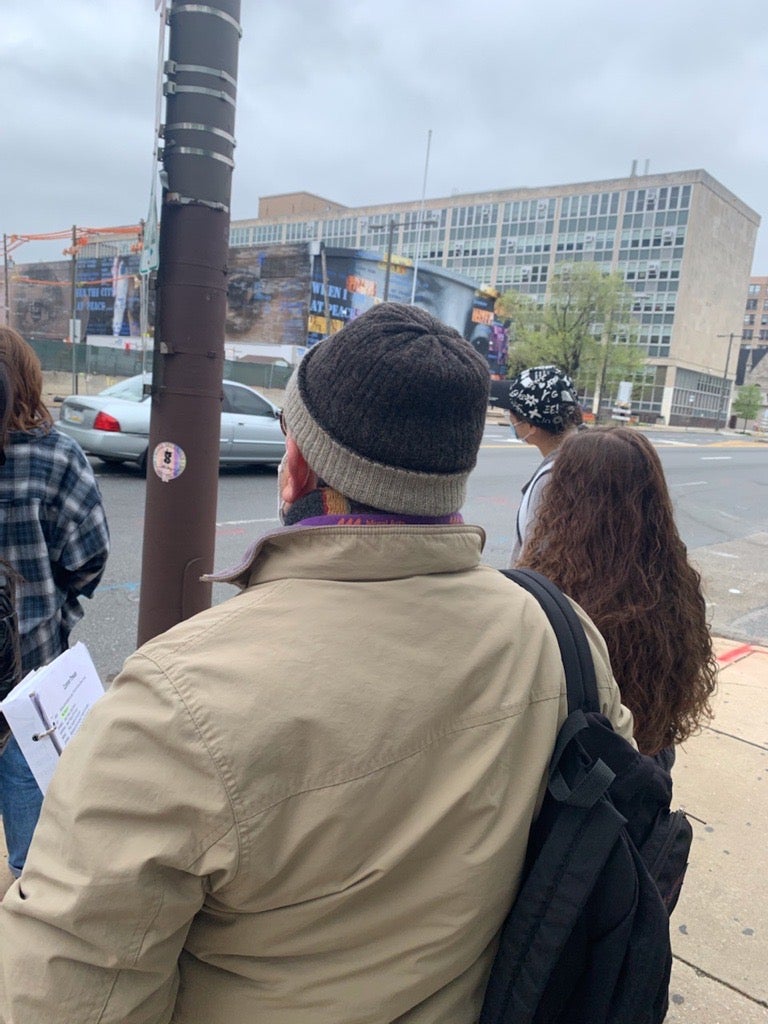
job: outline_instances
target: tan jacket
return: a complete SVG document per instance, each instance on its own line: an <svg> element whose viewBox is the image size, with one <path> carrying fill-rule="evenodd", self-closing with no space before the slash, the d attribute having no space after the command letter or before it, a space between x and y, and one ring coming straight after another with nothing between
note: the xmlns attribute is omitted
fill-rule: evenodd
<svg viewBox="0 0 768 1024"><path fill-rule="evenodd" d="M257 1024L469 1024L476 1021L498 929L515 890L529 828L564 707L563 674L556 642L536 602L496 571L479 565L484 534L476 526L292 527L261 540L240 578L245 592L156 638L134 654L61 759L21 881L11 888L0 910L2 972L1 1019L8 1024ZM629 736L632 718L621 705L602 641L589 625L605 713Z"/></svg>

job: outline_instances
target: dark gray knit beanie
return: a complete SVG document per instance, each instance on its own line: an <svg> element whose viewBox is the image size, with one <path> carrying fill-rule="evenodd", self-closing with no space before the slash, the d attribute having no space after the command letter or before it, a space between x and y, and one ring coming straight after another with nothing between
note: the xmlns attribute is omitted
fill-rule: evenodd
<svg viewBox="0 0 768 1024"><path fill-rule="evenodd" d="M464 502L467 476L475 465L486 418L489 387L489 367L460 334L418 307L385 302L372 308L308 351L287 385L283 410L286 426L311 467L323 481L352 500L380 510L426 516L441 516L457 511Z"/></svg>

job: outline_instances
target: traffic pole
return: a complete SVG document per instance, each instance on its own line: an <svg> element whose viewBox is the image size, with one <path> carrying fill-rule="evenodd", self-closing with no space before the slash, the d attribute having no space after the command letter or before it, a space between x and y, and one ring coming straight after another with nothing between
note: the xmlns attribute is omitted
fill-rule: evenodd
<svg viewBox="0 0 768 1024"><path fill-rule="evenodd" d="M174 0L169 7L169 51L164 66L165 124L162 130L162 205L160 221L154 348L152 366L151 411L138 635L139 645L211 605L211 586L199 578L213 567L218 480L231 189L241 0L206 0L205 5Z"/></svg>

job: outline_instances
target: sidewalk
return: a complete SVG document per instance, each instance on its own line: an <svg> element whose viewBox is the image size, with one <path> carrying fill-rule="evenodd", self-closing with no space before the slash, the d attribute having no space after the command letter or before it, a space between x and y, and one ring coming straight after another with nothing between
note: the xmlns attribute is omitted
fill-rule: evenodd
<svg viewBox="0 0 768 1024"><path fill-rule="evenodd" d="M714 700L715 716L710 726L679 749L674 769L675 803L691 815L694 833L691 861L681 898L671 920L674 959L667 1024L768 1024L768 860L765 853L768 830L768 649L716 638L715 645L720 663L719 686ZM0 893L5 892L11 880L6 868L0 883Z"/></svg>
<svg viewBox="0 0 768 1024"><path fill-rule="evenodd" d="M675 802L691 815L694 837L687 879L671 922L674 959L668 1024L764 1024L768 1021L768 879L766 875L766 827L768 823L768 649L717 638L715 645L721 667L713 723L679 750L674 770Z"/></svg>

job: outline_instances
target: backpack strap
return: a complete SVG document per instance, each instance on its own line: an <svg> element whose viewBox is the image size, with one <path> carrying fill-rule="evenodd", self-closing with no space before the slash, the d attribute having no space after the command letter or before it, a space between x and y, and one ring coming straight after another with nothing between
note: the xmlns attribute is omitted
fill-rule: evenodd
<svg viewBox="0 0 768 1024"><path fill-rule="evenodd" d="M567 782L560 765L577 734L590 726L584 711L600 711L592 654L581 623L567 599L548 579L529 569L502 571L537 599L547 615L558 640L566 676L569 715L561 730L550 767L548 825L537 843L536 855L502 929L498 949L486 992L480 1024L515 1024L533 1021L537 1008L559 957L626 822L604 795L615 775L600 759L583 769Z"/></svg>
<svg viewBox="0 0 768 1024"><path fill-rule="evenodd" d="M503 574L533 595L538 601L548 618L557 638L566 676L569 714L578 709L597 712L601 710L591 652L582 624L568 599L549 579L531 569L521 568L509 570L501 570Z"/></svg>

